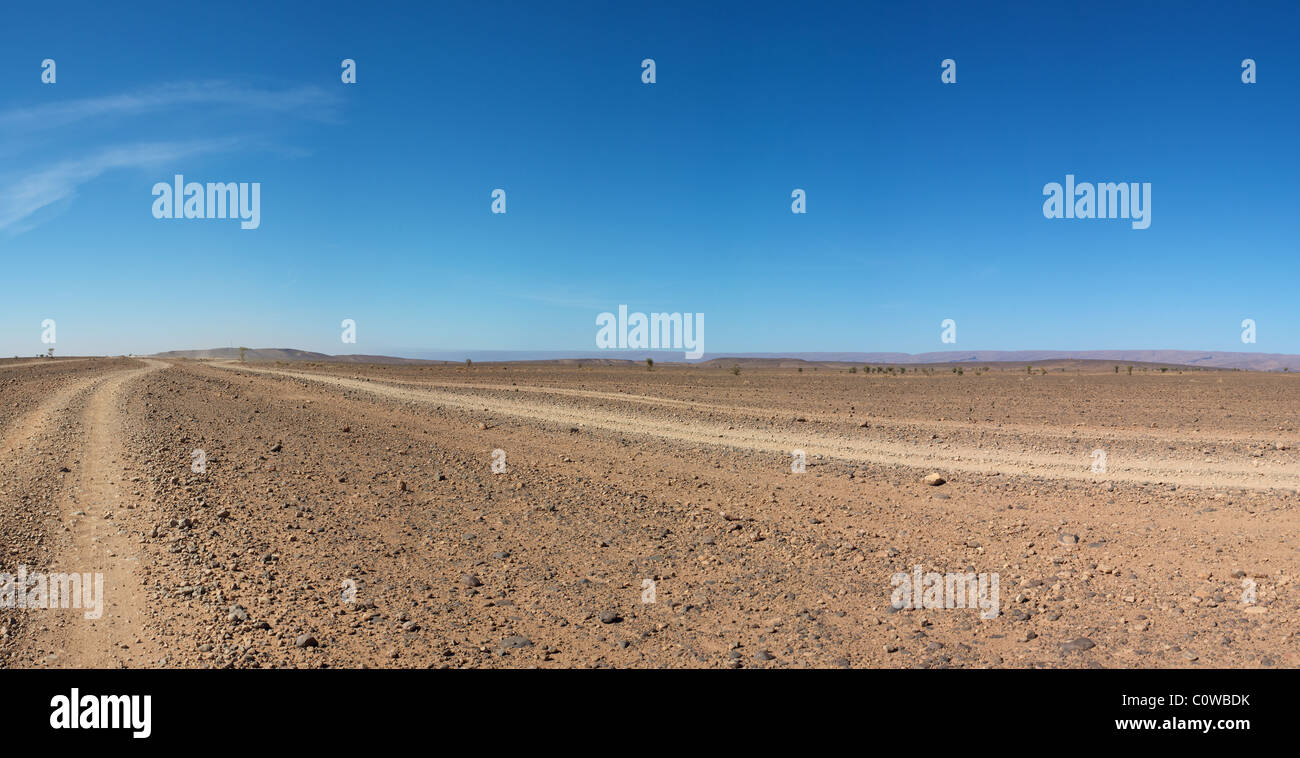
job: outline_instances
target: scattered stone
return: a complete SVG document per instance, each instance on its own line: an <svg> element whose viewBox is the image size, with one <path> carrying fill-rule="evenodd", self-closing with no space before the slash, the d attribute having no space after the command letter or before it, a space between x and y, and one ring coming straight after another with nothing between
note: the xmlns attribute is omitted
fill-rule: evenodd
<svg viewBox="0 0 1300 758"><path fill-rule="evenodd" d="M518 635L514 635L501 640L500 645L501 650L519 649L533 646L534 643L526 637Z"/></svg>

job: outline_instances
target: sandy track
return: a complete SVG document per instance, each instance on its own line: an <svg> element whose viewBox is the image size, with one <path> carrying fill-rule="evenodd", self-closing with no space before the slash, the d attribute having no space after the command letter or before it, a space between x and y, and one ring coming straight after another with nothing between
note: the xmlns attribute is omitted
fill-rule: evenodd
<svg viewBox="0 0 1300 758"><path fill-rule="evenodd" d="M131 652L139 640L136 627L140 610L138 569L140 560L121 521L128 503L121 485L126 478L122 445L122 421L117 408L130 383L168 364L147 359L145 368L127 369L80 379L52 396L15 425L6 437L2 459L10 466L48 467L51 458L69 462L46 527L56 535L41 570L103 576L102 615L95 619L75 608L52 610L35 631L33 647L44 656L35 662L39 665L79 668L102 668L142 664Z"/></svg>
<svg viewBox="0 0 1300 758"><path fill-rule="evenodd" d="M773 417L773 408L762 406L714 403L700 400L683 400L652 395L554 387L541 387L486 383L448 382L427 382L417 383L383 380L387 384L415 389L436 389L509 392L556 397L569 397L624 404L638 404L648 407L700 411L712 411L749 417L758 422ZM1031 435L1037 438L1055 440L1077 437L1080 432L1076 428L1021 424L1000 424L996 427L951 419L938 421L928 418L896 417L872 419L872 427L894 430L950 431L957 430L1009 438L1018 435ZM1178 430L1179 438L1202 444L1256 441L1255 434L1224 432L1220 430ZM1096 429L1090 430L1098 439L1144 443L1159 442L1168 439L1169 433L1156 433L1130 429ZM808 421L832 423L840 420L833 414L813 413L804 414ZM1300 434L1274 434L1273 439L1300 446ZM232 362L213 365L238 366ZM358 376L358 381L368 381Z"/></svg>
<svg viewBox="0 0 1300 758"><path fill-rule="evenodd" d="M582 397L650 406L688 406L684 401L567 389L525 388L535 399L517 401L481 394L485 391L506 391L518 388L501 385L454 384L428 388L296 371L254 367L233 363L213 363L222 368L294 378L411 402L440 405L467 411L482 411L549 424L575 425L694 444L718 445L788 457L794 449L803 450L810 459L817 456L848 461L984 474L1026 475L1063 480L1157 483L1206 488L1231 487L1258 490L1295 489L1300 480L1300 465L1283 463L1258 464L1245 461L1210 461L1172 455L1130 455L1109 459L1105 475L1092 473L1090 458L1063 454L1032 454L1002 449L956 445L933 451L910 443L871 438L860 439L814 430L798 434L736 427L730 424L657 418L628 409L616 412L592 407L579 408L537 401L552 396ZM1053 439L1066 435L1063 431L1022 428L1018 431ZM710 404L711 408L742 414L751 410Z"/></svg>

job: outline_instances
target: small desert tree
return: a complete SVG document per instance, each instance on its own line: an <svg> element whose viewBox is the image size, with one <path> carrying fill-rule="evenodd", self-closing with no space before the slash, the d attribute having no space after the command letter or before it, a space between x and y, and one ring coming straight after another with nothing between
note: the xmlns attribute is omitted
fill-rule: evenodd
<svg viewBox="0 0 1300 758"><path fill-rule="evenodd" d="M741 372L741 367L737 364L733 364L733 366L731 369L731 373L738 376Z"/></svg>
<svg viewBox="0 0 1300 758"><path fill-rule="evenodd" d="M238 348L239 352L239 356L240 362L246 362L245 356L248 348L242 346Z"/></svg>
<svg viewBox="0 0 1300 758"><path fill-rule="evenodd" d="M653 371L654 362L652 357L647 357L645 360L647 367L647 371Z"/></svg>

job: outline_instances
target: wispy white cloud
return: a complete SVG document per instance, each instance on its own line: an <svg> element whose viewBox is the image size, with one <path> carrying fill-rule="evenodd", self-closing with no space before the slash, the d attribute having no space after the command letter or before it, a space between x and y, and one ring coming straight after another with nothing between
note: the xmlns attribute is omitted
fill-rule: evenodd
<svg viewBox="0 0 1300 758"><path fill-rule="evenodd" d="M219 81L166 84L131 93L69 100L26 107L14 107L0 111L0 129L21 130L44 130L65 126L89 119L119 116L129 116L193 105L225 105L276 112L293 113L305 118L332 121L340 98L318 86L305 86L280 90L253 89Z"/></svg>
<svg viewBox="0 0 1300 758"><path fill-rule="evenodd" d="M147 168L169 163L200 154L232 149L240 142L234 138L217 140L149 143L109 147L84 157L65 160L23 175L0 178L0 229L15 233L31 227L19 223L48 206L75 196L77 188L111 170L127 168Z"/></svg>
<svg viewBox="0 0 1300 758"><path fill-rule="evenodd" d="M46 214L33 218L41 210L75 197L78 189L110 170L165 165L194 155L237 148L258 148L259 142L255 137L180 141L167 140L96 146L92 135L84 138L81 155L22 169L15 166L20 155L48 155L30 148L34 139L84 122L96 127L106 119L155 118L155 114L196 108L205 115L225 106L236 116L258 111L321 121L335 121L340 98L322 87L311 85L280 89L260 89L219 81L164 84L128 93L12 107L0 111L0 155L12 170L0 178L0 230L11 236L35 227ZM280 152L292 152L291 148L279 147Z"/></svg>

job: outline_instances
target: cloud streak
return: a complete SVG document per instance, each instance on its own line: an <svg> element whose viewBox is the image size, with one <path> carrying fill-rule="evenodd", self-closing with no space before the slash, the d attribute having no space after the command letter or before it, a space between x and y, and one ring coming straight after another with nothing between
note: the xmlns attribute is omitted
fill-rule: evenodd
<svg viewBox="0 0 1300 758"><path fill-rule="evenodd" d="M339 97L315 85L282 90L266 90L252 89L218 81L181 83L161 85L146 91L99 97L77 99L28 107L17 107L0 111L0 129L34 131L66 126L94 118L129 116L194 105L224 105L300 115L305 118L326 121L334 120Z"/></svg>
<svg viewBox="0 0 1300 758"><path fill-rule="evenodd" d="M128 168L147 168L201 154L232 149L240 142L232 138L220 140L148 143L110 147L80 158L65 160L17 178L5 178L0 185L0 230L15 233L29 227L15 228L25 219L55 203L75 196L78 187L95 179L107 171Z"/></svg>
<svg viewBox="0 0 1300 758"><path fill-rule="evenodd" d="M169 83L122 94L75 99L0 110L0 153L41 155L29 145L39 135L85 123L97 127L108 119L129 119L169 111L199 108L205 115L218 108L228 108L238 116L257 111L326 122L336 121L340 97L315 84L275 90L252 88L223 81ZM32 217L43 209L76 196L79 188L111 170L155 167L206 153L257 146L246 139L220 138L182 141L166 140L99 146L82 143L83 155L12 171L0 178L0 231L12 236L26 231L39 223Z"/></svg>

